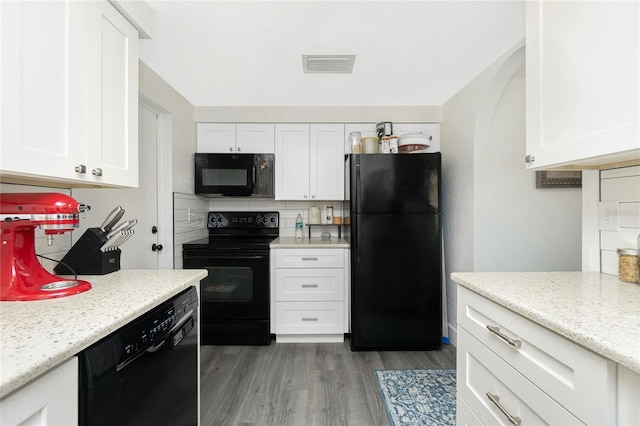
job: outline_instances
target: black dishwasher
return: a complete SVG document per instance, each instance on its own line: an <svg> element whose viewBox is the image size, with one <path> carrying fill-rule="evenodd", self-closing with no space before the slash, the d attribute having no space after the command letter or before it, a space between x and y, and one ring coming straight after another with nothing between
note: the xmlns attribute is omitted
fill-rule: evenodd
<svg viewBox="0 0 640 426"><path fill-rule="evenodd" d="M95 426L102 425L198 425L198 365L197 316L198 296L195 288L191 287L183 292L124 326L79 354L80 373L79 377L79 424Z"/></svg>

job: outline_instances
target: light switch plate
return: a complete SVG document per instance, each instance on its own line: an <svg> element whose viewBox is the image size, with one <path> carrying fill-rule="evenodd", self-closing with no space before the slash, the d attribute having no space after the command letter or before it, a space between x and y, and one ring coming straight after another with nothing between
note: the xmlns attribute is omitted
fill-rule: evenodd
<svg viewBox="0 0 640 426"><path fill-rule="evenodd" d="M609 201L605 202L599 202L599 230L604 231L617 231L619 227L619 203L616 201Z"/></svg>

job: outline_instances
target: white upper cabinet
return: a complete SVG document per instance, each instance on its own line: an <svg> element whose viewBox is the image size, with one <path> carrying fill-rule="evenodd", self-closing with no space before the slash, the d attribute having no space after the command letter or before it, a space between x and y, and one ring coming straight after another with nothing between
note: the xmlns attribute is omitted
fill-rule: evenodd
<svg viewBox="0 0 640 426"><path fill-rule="evenodd" d="M197 123L197 153L274 153L274 125L270 123L247 123L243 124L223 123Z"/></svg>
<svg viewBox="0 0 640 426"><path fill-rule="evenodd" d="M96 182L104 181L113 185L138 187L138 32L116 9L107 2L87 2L87 30L86 34L87 48L86 76L87 86L87 163Z"/></svg>
<svg viewBox="0 0 640 426"><path fill-rule="evenodd" d="M344 200L344 124L276 124L276 154L275 177L276 183L275 198L279 200Z"/></svg>
<svg viewBox="0 0 640 426"><path fill-rule="evenodd" d="M0 2L2 79L1 84L1 143L0 172L5 176L40 181L60 182L70 185L138 186L137 138L138 54L138 33L108 2L61 1L57 2Z"/></svg>
<svg viewBox="0 0 640 426"><path fill-rule="evenodd" d="M592 1L559 2L553 1L526 1L526 117L527 121L526 142L527 168L545 168L564 165L589 166L640 159L640 47L640 3L633 1L610 2Z"/></svg>

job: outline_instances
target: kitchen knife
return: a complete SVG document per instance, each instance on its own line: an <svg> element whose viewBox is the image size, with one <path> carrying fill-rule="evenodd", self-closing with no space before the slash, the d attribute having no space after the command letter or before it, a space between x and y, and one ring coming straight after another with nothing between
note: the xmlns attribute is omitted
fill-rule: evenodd
<svg viewBox="0 0 640 426"><path fill-rule="evenodd" d="M121 219L125 212L121 206L117 206L116 208L109 213L105 219L100 227L101 230L106 233L109 233L115 224Z"/></svg>
<svg viewBox="0 0 640 426"><path fill-rule="evenodd" d="M137 219L133 219L128 221L124 221L119 224L108 233L107 238L109 239L120 232L121 231L129 228L137 223Z"/></svg>

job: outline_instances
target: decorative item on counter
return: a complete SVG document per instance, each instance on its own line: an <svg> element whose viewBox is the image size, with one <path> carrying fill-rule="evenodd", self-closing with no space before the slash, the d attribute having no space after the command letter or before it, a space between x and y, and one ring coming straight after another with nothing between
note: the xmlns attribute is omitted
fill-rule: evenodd
<svg viewBox="0 0 640 426"><path fill-rule="evenodd" d="M302 216L299 212L296 218L295 231L295 238L298 239L302 239L303 237L303 223Z"/></svg>
<svg viewBox="0 0 640 426"><path fill-rule="evenodd" d="M377 137L363 137L362 140L363 152L366 154L375 154L379 152L379 141Z"/></svg>
<svg viewBox="0 0 640 426"><path fill-rule="evenodd" d="M380 153L383 154L389 154L390 152L390 138L389 136L385 136L380 139Z"/></svg>
<svg viewBox="0 0 640 426"><path fill-rule="evenodd" d="M308 208L308 223L311 224L320 224L321 213L319 208L315 206L313 206Z"/></svg>
<svg viewBox="0 0 640 426"><path fill-rule="evenodd" d="M389 152L393 154L397 154L398 152L398 137L394 135L393 135L389 137Z"/></svg>
<svg viewBox="0 0 640 426"><path fill-rule="evenodd" d="M351 132L349 136L351 149L351 153L355 154L359 154L362 153L361 133L359 132Z"/></svg>
<svg viewBox="0 0 640 426"><path fill-rule="evenodd" d="M622 248L617 250L619 257L619 280L625 282L639 284L638 257L638 250L626 248Z"/></svg>
<svg viewBox="0 0 640 426"><path fill-rule="evenodd" d="M332 224L333 222L333 207L332 205L328 205L326 208L326 224Z"/></svg>
<svg viewBox="0 0 640 426"><path fill-rule="evenodd" d="M343 221L344 225L350 225L350 216L344 216Z"/></svg>
<svg viewBox="0 0 640 426"><path fill-rule="evenodd" d="M330 240L331 238L331 234L328 232L323 232L321 235L321 240L326 241Z"/></svg>
<svg viewBox="0 0 640 426"><path fill-rule="evenodd" d="M339 225L342 224L342 217L338 216L334 216L336 217L333 217L333 224Z"/></svg>

